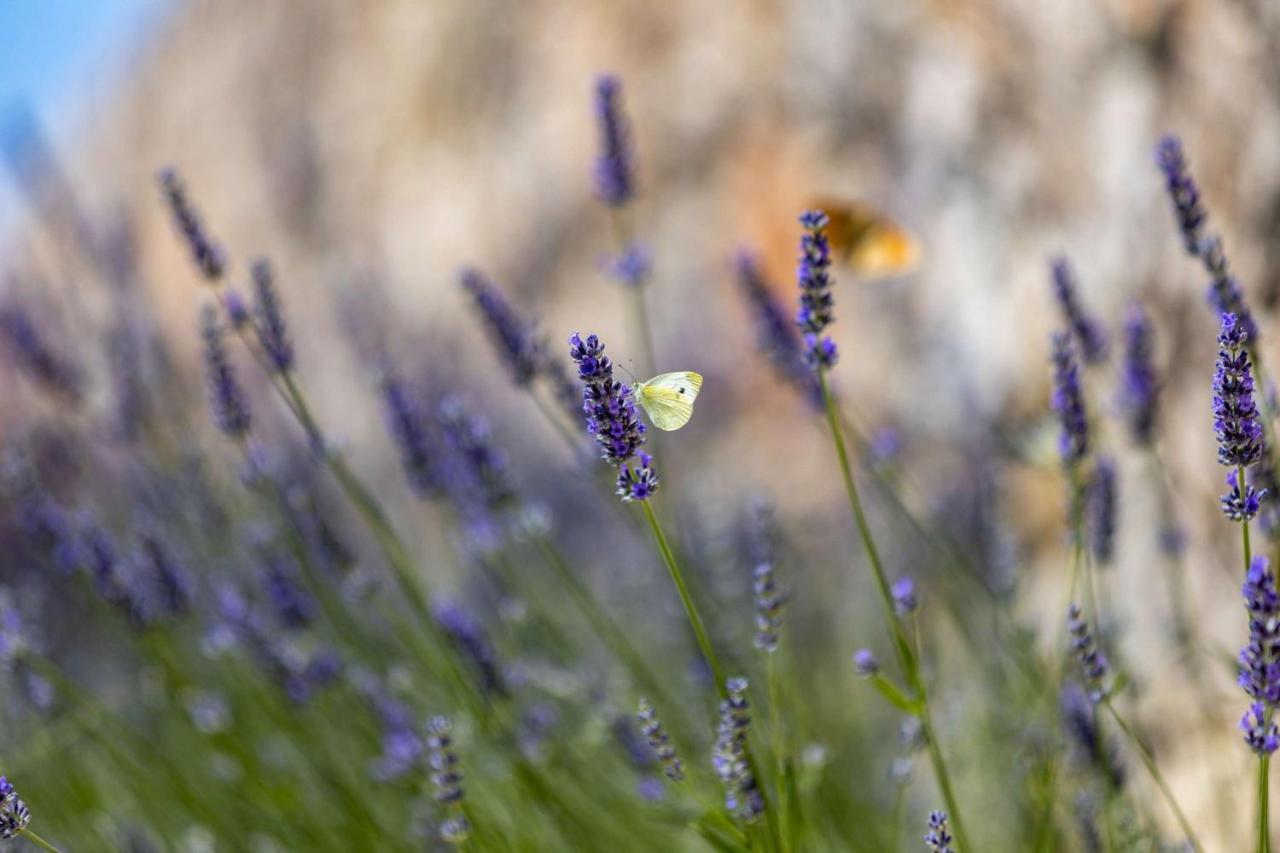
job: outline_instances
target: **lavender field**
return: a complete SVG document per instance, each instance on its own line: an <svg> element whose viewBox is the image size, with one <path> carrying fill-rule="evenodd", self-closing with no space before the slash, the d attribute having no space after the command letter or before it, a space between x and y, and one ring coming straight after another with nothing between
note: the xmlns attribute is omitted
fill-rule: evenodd
<svg viewBox="0 0 1280 853"><path fill-rule="evenodd" d="M389 2L196 0L157 4L116 64L61 98L0 88L0 525L0 850L111 851L934 851L1271 851L1271 757L1280 745L1280 74L1280 8L1252 0L796 2Z"/></svg>

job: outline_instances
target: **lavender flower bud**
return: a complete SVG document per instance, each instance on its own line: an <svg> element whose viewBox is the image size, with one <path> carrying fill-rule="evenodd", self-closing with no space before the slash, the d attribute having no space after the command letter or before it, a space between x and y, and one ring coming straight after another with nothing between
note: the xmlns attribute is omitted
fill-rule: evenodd
<svg viewBox="0 0 1280 853"><path fill-rule="evenodd" d="M459 761L453 746L452 735L452 725L447 717L438 716L431 719L427 725L428 762L431 769L431 777L434 788L434 799L450 813L449 817L440 824L440 835L442 840L452 845L458 845L465 841L470 831L470 826L462 810L465 792L462 786L463 777L459 767Z"/></svg>
<svg viewBox="0 0 1280 853"><path fill-rule="evenodd" d="M1220 502L1223 512L1229 520L1246 522L1254 518L1258 513L1263 499L1268 493L1267 489L1258 490L1250 484L1242 485L1239 481L1239 469L1233 469L1226 475L1227 492L1221 497Z"/></svg>
<svg viewBox="0 0 1280 853"><path fill-rule="evenodd" d="M765 805L763 795L747 758L747 744L751 723L750 708L746 693L748 685L744 678L730 678L726 682L727 697L720 703L720 719L713 754L713 767L724 785L726 793L725 801L726 809L751 824L763 814Z"/></svg>
<svg viewBox="0 0 1280 853"><path fill-rule="evenodd" d="M595 107L600 136L600 152L594 167L596 195L601 202L612 207L621 207L633 198L635 189L635 166L630 135L630 127L621 105L621 80L614 75L603 75L596 79L595 94Z"/></svg>
<svg viewBox="0 0 1280 853"><path fill-rule="evenodd" d="M1183 238L1186 251L1194 257L1201 252L1202 228L1207 215L1201 203L1198 187L1188 171L1181 143L1176 136L1166 135L1159 140L1155 152L1156 162L1165 177L1167 189L1178 226Z"/></svg>
<svg viewBox="0 0 1280 853"><path fill-rule="evenodd" d="M1100 456L1095 466L1088 493L1089 528L1092 551L1096 561L1103 565L1110 564L1114 557L1117 507L1116 466L1110 457Z"/></svg>
<svg viewBox="0 0 1280 853"><path fill-rule="evenodd" d="M15 838L25 830L30 823L31 815L26 805L18 795L14 787L4 776L0 775L0 840L7 840Z"/></svg>
<svg viewBox="0 0 1280 853"><path fill-rule="evenodd" d="M1254 399L1254 382L1251 363L1246 344L1248 337L1243 326L1234 314L1223 314L1221 331L1218 337L1219 351L1213 385L1214 396L1213 401L1214 428L1219 444L1218 459L1221 464L1229 466L1250 466L1261 459L1263 450L1263 431Z"/></svg>
<svg viewBox="0 0 1280 853"><path fill-rule="evenodd" d="M223 334L217 311L212 305L206 305L202 311L201 320L206 377L210 402L218 428L228 437L237 440L245 437L251 427L251 419L245 396L239 384L224 345Z"/></svg>
<svg viewBox="0 0 1280 853"><path fill-rule="evenodd" d="M616 492L624 502L645 501L655 493L660 482L657 472L651 467L652 456L640 450L638 457L640 464L633 467L629 462L620 466L616 482Z"/></svg>
<svg viewBox="0 0 1280 853"><path fill-rule="evenodd" d="M1064 464L1069 468L1079 463L1087 454L1089 447L1088 423L1079 376L1079 369L1069 335L1055 332L1053 339L1054 386L1051 400L1053 409L1058 415L1061 426L1059 449Z"/></svg>
<svg viewBox="0 0 1280 853"><path fill-rule="evenodd" d="M1260 757L1274 753L1280 744L1280 730L1274 720L1268 721L1268 709L1262 702L1252 704L1239 723L1239 728L1243 732L1246 744Z"/></svg>
<svg viewBox="0 0 1280 853"><path fill-rule="evenodd" d="M1107 354L1107 340L1100 326L1091 318L1087 316L1079 303L1075 277L1066 257L1058 257L1050 262L1055 297L1066 322L1076 337L1085 361L1094 364L1104 360Z"/></svg>
<svg viewBox="0 0 1280 853"><path fill-rule="evenodd" d="M891 593L895 610L899 616L906 616L914 612L918 606L918 600L913 579L909 577L903 577L896 580L892 586Z"/></svg>
<svg viewBox="0 0 1280 853"><path fill-rule="evenodd" d="M254 262L251 272L254 286L255 298L254 308L257 320L256 329L258 339L264 349L269 364L278 373L288 372L294 364L294 352L288 337L282 310L271 267L267 259L261 258Z"/></svg>
<svg viewBox="0 0 1280 853"><path fill-rule="evenodd" d="M956 853L952 846L953 838L949 830L948 814L943 811L932 811L928 819L928 831L923 839L933 853Z"/></svg>
<svg viewBox="0 0 1280 853"><path fill-rule="evenodd" d="M647 699L641 698L638 704L637 716L646 739L661 764L668 779L677 782L684 780L683 766L665 730L654 709Z"/></svg>
<svg viewBox="0 0 1280 853"><path fill-rule="evenodd" d="M609 275L621 284L632 287L638 287L644 284L650 276L652 264L649 249L637 243L631 243L623 249L621 253L610 259L607 264L607 271Z"/></svg>
<svg viewBox="0 0 1280 853"><path fill-rule="evenodd" d="M880 667L878 660L870 649L862 648L856 651L853 657L855 673L859 678L870 678L878 674Z"/></svg>
<svg viewBox="0 0 1280 853"><path fill-rule="evenodd" d="M401 465L412 489L419 498L425 500L438 496L442 490L425 418L418 399L394 371L389 368L383 372L381 387L386 424L400 455Z"/></svg>
<svg viewBox="0 0 1280 853"><path fill-rule="evenodd" d="M631 388L614 379L611 360L604 354L605 347L594 334L584 339L576 332L570 337L570 355L578 366L578 377L583 383L583 409L588 433L594 436L603 450L603 458L612 465L623 466L637 453L645 441L646 427L639 420ZM639 481L638 475L632 475L631 480ZM648 464L642 461L642 468L648 468Z"/></svg>
<svg viewBox="0 0 1280 853"><path fill-rule="evenodd" d="M222 250L209 236L187 195L185 187L174 169L169 168L161 171L158 176L159 184L179 233L188 245L197 266L204 277L211 282L219 282L225 270L225 258Z"/></svg>
<svg viewBox="0 0 1280 853"><path fill-rule="evenodd" d="M1248 615L1249 641L1240 654L1238 683L1249 697L1274 707L1280 700L1280 595L1277 591L1275 576L1265 557L1259 555L1254 557L1248 569L1242 591Z"/></svg>
<svg viewBox="0 0 1280 853"><path fill-rule="evenodd" d="M807 362L815 370L829 369L836 363L838 355L834 341L820 334L833 322L833 300L830 290L831 282L830 277L831 255L826 233L829 218L821 211L811 210L801 214L800 221L806 232L801 239L801 250L797 271L797 279L801 290L800 307L796 316L796 323L804 334Z"/></svg>
<svg viewBox="0 0 1280 853"><path fill-rule="evenodd" d="M1154 439L1160 387L1153 362L1152 345L1152 327L1149 319L1139 303L1135 302L1130 306L1125 323L1125 348L1121 374L1121 404L1128 416L1130 431L1135 442L1141 446L1149 447Z"/></svg>
<svg viewBox="0 0 1280 853"><path fill-rule="evenodd" d="M490 280L477 270L469 268L463 270L460 276L461 285L472 297L482 320L489 330L492 343L506 363L516 385L522 387L528 386L536 376L544 355L535 335L533 325L522 318L513 310L501 292Z"/></svg>
<svg viewBox="0 0 1280 853"><path fill-rule="evenodd" d="M771 363L779 378L804 392L817 405L821 406L821 393L812 371L808 367L803 349L803 338L764 278L753 255L744 251L739 253L736 263L737 278L742 292L751 310L756 328L757 348Z"/></svg>
<svg viewBox="0 0 1280 853"><path fill-rule="evenodd" d="M1078 605L1072 603L1068 610L1068 625L1071 650L1082 668L1083 679L1091 700L1096 703L1102 700L1108 694L1105 683L1109 670L1108 660L1097 648L1091 630Z"/></svg>
<svg viewBox="0 0 1280 853"><path fill-rule="evenodd" d="M229 286L223 290L223 303L228 322L234 330L243 329L252 319L249 308L240 292Z"/></svg>

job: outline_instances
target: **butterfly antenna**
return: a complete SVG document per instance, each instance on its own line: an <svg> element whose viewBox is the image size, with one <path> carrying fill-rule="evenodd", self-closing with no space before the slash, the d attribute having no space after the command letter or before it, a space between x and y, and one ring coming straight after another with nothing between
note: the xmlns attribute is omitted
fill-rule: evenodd
<svg viewBox="0 0 1280 853"><path fill-rule="evenodd" d="M632 370L625 366L620 363L615 362L615 364L625 372L630 378L633 384L638 381L635 375ZM633 360L629 359L627 360L633 362Z"/></svg>

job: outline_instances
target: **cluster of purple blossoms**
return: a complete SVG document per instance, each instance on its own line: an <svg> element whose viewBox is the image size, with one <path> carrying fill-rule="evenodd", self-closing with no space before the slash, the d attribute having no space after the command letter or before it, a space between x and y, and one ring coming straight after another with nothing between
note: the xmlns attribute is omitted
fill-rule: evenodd
<svg viewBox="0 0 1280 853"><path fill-rule="evenodd" d="M1085 313L1079 302L1078 289L1072 268L1064 256L1050 260L1051 274L1055 297L1066 322L1077 339L1084 359L1087 363L1094 364L1104 361L1108 350L1107 339L1100 325Z"/></svg>
<svg viewBox="0 0 1280 853"><path fill-rule="evenodd" d="M836 346L830 337L820 334L834 321L830 274L831 260L830 248L826 233L829 218L823 211L811 210L801 214L800 221L806 233L801 237L801 250L797 270L798 283L801 290L800 305L796 317L796 323L804 334L805 356L807 363L816 370L828 369L835 365L839 355Z"/></svg>
<svg viewBox="0 0 1280 853"><path fill-rule="evenodd" d="M748 685L744 678L729 678L726 683L726 698L720 703L720 718L713 754L713 766L726 791L725 803L726 809L750 824L763 814L765 807L764 797L747 756L747 742L751 725L750 706L746 693Z"/></svg>
<svg viewBox="0 0 1280 853"><path fill-rule="evenodd" d="M399 453L401 466L415 495L424 501L440 495L442 485L427 423L420 401L409 386L390 366L383 370L381 381L382 400L386 424Z"/></svg>
<svg viewBox="0 0 1280 853"><path fill-rule="evenodd" d="M663 768L665 774L670 781L679 782L685 778L683 766L667 733L650 702L642 697L638 703L637 718L647 741Z"/></svg>
<svg viewBox="0 0 1280 853"><path fill-rule="evenodd" d="M1118 508L1115 461L1108 456L1098 456L1089 485L1087 501L1090 544L1095 560L1101 565L1111 564L1114 556Z"/></svg>
<svg viewBox="0 0 1280 853"><path fill-rule="evenodd" d="M496 512L510 506L517 497L505 454L495 446L487 419L469 411L459 396L449 395L444 398L438 407L438 419L445 441L460 458L486 510Z"/></svg>
<svg viewBox="0 0 1280 853"><path fill-rule="evenodd" d="M1125 345L1121 376L1121 404L1127 414L1131 435L1139 446L1149 447L1154 440L1160 387L1153 360L1152 323L1139 303L1133 302L1126 316L1124 329Z"/></svg>
<svg viewBox="0 0 1280 853"><path fill-rule="evenodd" d="M537 375L543 354L532 325L514 311L502 293L489 279L476 269L467 268L460 275L461 286L473 299L481 318L491 334L494 345L502 355L516 385L523 387L528 386Z"/></svg>
<svg viewBox="0 0 1280 853"><path fill-rule="evenodd" d="M15 838L25 830L30 823L31 815L26 805L18 795L14 787L5 776L0 775L0 840L7 840Z"/></svg>
<svg viewBox="0 0 1280 853"><path fill-rule="evenodd" d="M1059 440L1059 449L1063 462L1069 469L1083 460L1089 449L1088 423L1077 363L1069 334L1058 332L1053 337L1054 385L1052 395L1052 407L1059 417L1061 428Z"/></svg>
<svg viewBox="0 0 1280 853"><path fill-rule="evenodd" d="M623 206L633 198L635 189L635 165L628 121L622 110L621 97L622 83L615 75L602 75L595 82L595 108L600 135L600 153L594 166L594 179L597 197L605 204L614 207Z"/></svg>
<svg viewBox="0 0 1280 853"><path fill-rule="evenodd" d="M204 358L209 397L217 427L228 437L237 440L245 438L251 426L251 419L245 396L233 369L224 345L223 332L217 311L213 305L206 305L201 312L201 328L204 345Z"/></svg>
<svg viewBox="0 0 1280 853"><path fill-rule="evenodd" d="M569 338L571 356L578 366L578 377L583 383L583 407L588 432L593 435L603 451L604 460L618 468L617 492L626 501L644 501L653 495L659 484L659 478L652 466L652 458L640 450L645 441L646 426L639 420L632 389L613 378L613 364L604 353L604 346L594 334L584 340L577 332ZM633 467L629 462L638 455L639 465Z"/></svg>
<svg viewBox="0 0 1280 853"><path fill-rule="evenodd" d="M189 247L193 258L202 275L211 282L218 282L223 276L226 264L223 250L210 238L189 199L184 184L174 169L170 168L161 171L158 176L161 191L170 209L171 215L180 234Z"/></svg>
<svg viewBox="0 0 1280 853"><path fill-rule="evenodd" d="M331 650L323 647L308 651L290 639L281 639L237 588L225 585L218 593L219 620L205 641L210 649L221 649L240 644L252 654L263 669L283 690L290 699L299 703L307 702L317 690L332 685L342 673L342 662Z"/></svg>
<svg viewBox="0 0 1280 853"><path fill-rule="evenodd" d="M1263 431L1254 397L1254 382L1251 362L1247 348L1248 334L1236 315L1224 313L1218 339L1219 351L1213 385L1213 405L1214 429L1219 443L1218 458L1220 464L1236 467L1247 467L1259 461L1263 454Z"/></svg>
<svg viewBox="0 0 1280 853"><path fill-rule="evenodd" d="M461 808L466 794L462 784L463 779L457 754L453 746L451 720L442 716L437 716L428 721L427 730L428 763L430 768L435 801L449 810L449 816L441 822L439 829L441 840L452 845L459 845L466 840L470 832L470 826Z"/></svg>
<svg viewBox="0 0 1280 853"><path fill-rule="evenodd" d="M1228 491L1221 496L1220 504L1225 516L1230 520L1246 522L1252 520L1258 513L1261 507L1263 498L1268 494L1268 490L1255 488L1251 483L1240 483L1239 469L1231 469L1225 478ZM1257 467L1253 471L1262 471L1263 467Z"/></svg>
<svg viewBox="0 0 1280 853"><path fill-rule="evenodd" d="M953 839L949 829L949 819L947 813L943 811L932 811L928 819L928 831L923 839L933 853L956 853L952 847Z"/></svg>
<svg viewBox="0 0 1280 853"><path fill-rule="evenodd" d="M1084 684L1090 699L1096 703L1104 699L1107 694L1106 680L1109 670L1109 664L1106 657L1096 646L1092 632L1078 605L1072 603L1068 610L1068 628L1070 636L1070 648L1081 668Z"/></svg>
<svg viewBox="0 0 1280 853"><path fill-rule="evenodd" d="M254 262L251 272L254 288L254 305L257 337L267 357L268 364L275 372L286 373L292 368L294 361L294 351L288 336L281 305L270 264L264 257ZM235 312L228 310L234 324L236 321Z"/></svg>
<svg viewBox="0 0 1280 853"><path fill-rule="evenodd" d="M1274 752L1280 743L1280 734L1273 719L1274 708L1280 701L1280 594L1277 590L1275 576L1264 556L1254 556L1241 591L1248 615L1249 641L1240 653L1238 683L1248 696L1256 701L1240 723L1248 744L1260 755Z"/></svg>
<svg viewBox="0 0 1280 853"><path fill-rule="evenodd" d="M426 751L425 742L418 734L419 724L412 710L403 702L388 691L373 672L355 668L349 675L349 681L367 700L379 722L381 733L381 755L369 762L368 773L376 781L388 782L398 780L421 768Z"/></svg>
<svg viewBox="0 0 1280 853"><path fill-rule="evenodd" d="M501 664L481 625L459 604L452 602L438 602L434 608L433 615L439 627L474 669L479 679L479 687L487 695L506 696L508 691L506 680Z"/></svg>
<svg viewBox="0 0 1280 853"><path fill-rule="evenodd" d="M1229 268L1222 246L1221 237L1204 235L1205 212L1198 189L1188 170L1180 141L1175 136L1167 135L1161 139L1156 148L1156 161L1164 176L1175 216L1188 254L1200 259L1211 278L1208 295L1210 304L1218 314L1236 314L1248 338L1257 342L1257 328L1251 312L1245 302L1242 290Z"/></svg>

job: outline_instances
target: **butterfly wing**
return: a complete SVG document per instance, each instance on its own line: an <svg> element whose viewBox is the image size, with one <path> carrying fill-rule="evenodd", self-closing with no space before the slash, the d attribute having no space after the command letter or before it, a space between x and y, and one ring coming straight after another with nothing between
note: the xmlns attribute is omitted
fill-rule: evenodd
<svg viewBox="0 0 1280 853"><path fill-rule="evenodd" d="M688 371L661 374L646 382L638 383L636 392L638 400L645 410L654 426L665 431L673 431L686 425L693 414L693 405L701 389L703 380L700 374Z"/></svg>

